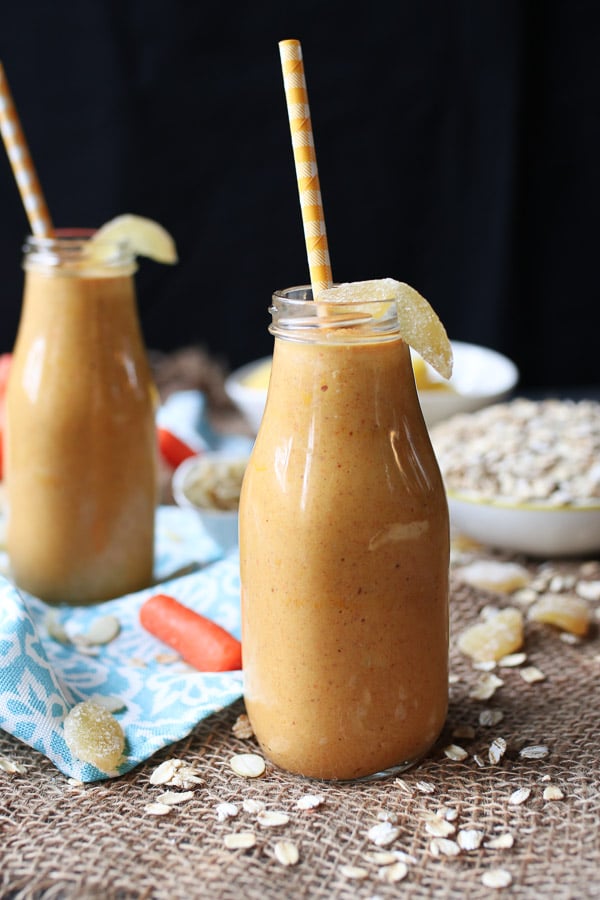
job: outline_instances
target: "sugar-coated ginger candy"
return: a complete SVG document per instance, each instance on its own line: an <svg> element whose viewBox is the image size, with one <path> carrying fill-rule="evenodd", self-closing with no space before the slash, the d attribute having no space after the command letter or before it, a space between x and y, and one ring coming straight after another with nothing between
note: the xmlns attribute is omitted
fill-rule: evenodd
<svg viewBox="0 0 600 900"><path fill-rule="evenodd" d="M528 610L528 618L533 621L549 624L559 629L581 637L587 634L592 617L590 607L585 599L571 594L556 594L549 593L540 595L538 599Z"/></svg>
<svg viewBox="0 0 600 900"><path fill-rule="evenodd" d="M488 616L485 621L479 622L465 629L458 637L458 646L461 652L470 657L477 662L485 662L498 661L503 657L516 652L522 647L524 639L524 629L523 616L520 610L508 607Z"/></svg>
<svg viewBox="0 0 600 900"><path fill-rule="evenodd" d="M74 706L64 720L64 737L70 751L76 758L93 765L101 771L112 772L122 760L125 742L124 733L119 723L108 709L94 701L84 701Z"/></svg>

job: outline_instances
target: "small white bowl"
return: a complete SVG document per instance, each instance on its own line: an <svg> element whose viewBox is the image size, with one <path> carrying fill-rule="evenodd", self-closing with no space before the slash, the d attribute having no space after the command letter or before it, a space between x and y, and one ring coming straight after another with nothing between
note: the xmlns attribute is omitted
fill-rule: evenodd
<svg viewBox="0 0 600 900"><path fill-rule="evenodd" d="M225 391L244 416L254 434L257 433L263 414L266 401L272 356L266 356L251 362L232 372L225 381ZM259 385L255 386L251 383L253 379L259 381Z"/></svg>
<svg viewBox="0 0 600 900"><path fill-rule="evenodd" d="M454 532L498 549L543 558L586 556L600 551L600 505L558 507L527 505L514 506L448 493L448 501L451 525Z"/></svg>
<svg viewBox="0 0 600 900"><path fill-rule="evenodd" d="M233 456L220 452L206 452L186 459L175 470L172 477L172 491L174 500L178 506L196 511L206 531L225 554L232 550L238 545L238 506L227 510L201 505L196 499L194 486L198 479L205 479L206 467L215 463L230 462L244 468L248 457L237 455Z"/></svg>
<svg viewBox="0 0 600 900"><path fill-rule="evenodd" d="M510 359L494 350L479 345L457 341L451 341L454 360L452 377L447 383L450 391L443 388L419 390L419 398L426 423L430 426L458 413L472 412L506 398L517 385L519 377L518 369ZM431 369L431 377L441 380Z"/></svg>
<svg viewBox="0 0 600 900"><path fill-rule="evenodd" d="M452 378L446 383L451 389L438 388L419 390L419 396L425 420L429 426L456 413L474 411L508 396L517 384L519 376L518 369L512 361L498 352L475 344L453 341L454 367ZM266 399L271 360L270 355L249 363L231 373L225 381L225 391L245 417L254 433L258 430L264 410Z"/></svg>

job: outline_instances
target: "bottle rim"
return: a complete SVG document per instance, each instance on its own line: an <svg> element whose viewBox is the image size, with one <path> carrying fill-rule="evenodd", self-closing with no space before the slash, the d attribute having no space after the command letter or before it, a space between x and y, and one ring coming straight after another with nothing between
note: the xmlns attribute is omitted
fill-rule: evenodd
<svg viewBox="0 0 600 900"><path fill-rule="evenodd" d="M84 271L90 269L106 271L118 270L120 274L130 274L137 270L136 257L133 249L126 240L90 242L97 229L75 228L74 229L58 229L52 237L27 236L22 247L23 257L23 265L25 269L36 268Z"/></svg>
<svg viewBox="0 0 600 900"><path fill-rule="evenodd" d="M400 337L396 303L392 300L388 303L377 300L355 303L333 303L313 302L311 285L300 285L272 292L272 304L269 309L272 319L269 330L274 336L295 340L318 341L347 341L356 342L394 340Z"/></svg>

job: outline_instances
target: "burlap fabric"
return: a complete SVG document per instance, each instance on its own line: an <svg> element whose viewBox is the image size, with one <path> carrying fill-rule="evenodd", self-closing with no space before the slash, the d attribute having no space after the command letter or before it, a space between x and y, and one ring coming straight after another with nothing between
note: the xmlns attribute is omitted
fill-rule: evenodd
<svg viewBox="0 0 600 900"><path fill-rule="evenodd" d="M596 624L585 641L569 645L549 626L527 624L527 663L543 671L546 680L527 684L516 669L496 670L505 683L485 702L469 696L481 674L456 648L456 637L486 603L508 604L511 600L469 587L452 574L450 708L447 727L433 753L417 767L397 779L359 784L320 784L289 775L269 766L263 778L251 780L235 775L228 764L233 753L257 750L254 738L236 739L231 728L244 707L240 702L205 721L187 738L123 778L89 786L72 785L44 758L0 731L0 754L26 767L25 775L0 773L0 897L14 899L87 898L176 900L195 897L261 900L299 898L481 898L496 894L517 897L587 898L600 896L600 795L599 791L600 647ZM159 762L173 756L197 764L206 783L195 786L193 799L160 818L148 814L145 807L165 789L151 784L148 778ZM426 824L440 808L456 809L456 831L474 829L485 834L481 847L452 856L436 853ZM393 816L400 833L388 849L409 854L405 880L391 884L381 879L386 870L368 855L378 850L367 834L385 813ZM268 809L288 812L289 823L275 828L263 827L241 805L245 798L262 799ZM254 831L257 844L250 850L227 850L223 838L231 831ZM275 843L284 840L297 844L300 856L297 865L285 867L274 856ZM510 872L511 886L495 890L482 883L483 874L494 867ZM490 764L488 752L493 738L504 737L508 749L498 764ZM322 794L323 804L308 812L297 808L296 801L307 792ZM479 714L483 708L501 709L505 718L493 727L479 724ZM489 849L484 843L505 832L514 836L512 849ZM238 816L220 822L215 807L226 800L238 805ZM520 757L522 747L545 744L549 754L541 760ZM464 761L449 760L443 749L453 742L469 751ZM528 799L518 806L508 800L520 787L532 789ZM542 792L551 784L561 789L563 800L545 800ZM346 865L366 869L364 880L349 878ZM457 726L473 726L474 738L455 737Z"/></svg>
<svg viewBox="0 0 600 900"><path fill-rule="evenodd" d="M600 644L597 615L589 637L572 646L547 626L527 625L527 664L539 666L546 680L528 685L516 669L498 671L505 684L486 702L468 696L482 674L457 650L456 637L486 603L508 606L512 600L464 585L454 571L452 580L450 708L446 730L427 759L399 779L357 784L321 784L294 777L268 766L264 777L252 781L235 775L228 764L234 753L258 750L253 739L236 739L231 729L244 705L240 702L205 721L187 738L120 779L88 786L74 786L45 758L0 730L0 755L25 767L25 774L0 773L0 897L4 900L143 900L186 900L190 898L266 900L347 900L394 897L475 900L495 895L560 900L600 897L600 689ZM161 396L184 387L205 391L219 427L235 431L241 426L222 391L222 369L195 347L153 360ZM193 799L160 818L148 814L145 808L165 790L148 780L159 763L170 756L198 765L205 784L195 786ZM456 811L454 841L460 830L474 829L485 834L481 847L450 857L433 851L428 818L444 807ZM399 850L409 855L405 880L390 884L381 878L386 869L368 856L379 850ZM247 797L263 801L268 809L288 812L289 824L275 828L262 827L241 805ZM400 833L388 848L378 848L367 835L383 814L392 816ZM254 831L257 841L251 850L227 850L223 838L232 831ZM298 845L299 862L285 868L273 854L276 842L286 840ZM498 867L510 872L511 886L496 890L482 884L482 875ZM323 804L308 812L296 808L297 799L309 792L323 795ZM501 737L507 741L506 753L497 765L489 764L490 742ZM479 725L482 709L501 709L505 718L495 726ZM238 805L238 816L219 822L215 807L226 800ZM483 844L507 832L515 837L512 848L492 850ZM523 747L547 744L547 758L523 759L519 752ZM452 742L469 751L464 761L449 760L443 751ZM508 801L519 788L531 788L529 798L518 806ZM562 800L544 800L543 791L551 784L563 792ZM365 880L349 879L346 865L367 870ZM470 741L453 733L462 726L473 726L474 736ZM163 473L165 503L169 494L168 473ZM589 577L600 578L599 562ZM577 562L561 567L578 572Z"/></svg>

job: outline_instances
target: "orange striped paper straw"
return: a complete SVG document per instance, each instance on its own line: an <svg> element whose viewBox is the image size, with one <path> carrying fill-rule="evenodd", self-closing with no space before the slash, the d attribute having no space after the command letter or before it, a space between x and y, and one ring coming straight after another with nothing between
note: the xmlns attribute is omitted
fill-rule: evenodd
<svg viewBox="0 0 600 900"><path fill-rule="evenodd" d="M0 61L0 130L32 232L37 237L50 237L53 233L53 227L16 109L12 97L3 66Z"/></svg>
<svg viewBox="0 0 600 900"><path fill-rule="evenodd" d="M332 286L332 276L315 151L301 46L298 40L290 39L279 42L279 46L296 173L313 296L316 300L320 291Z"/></svg>

